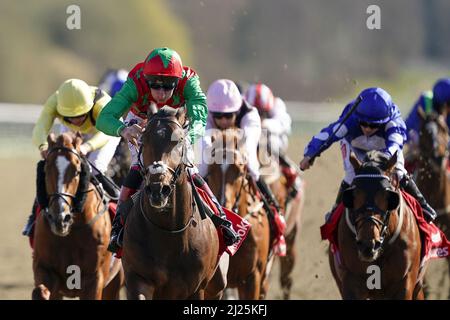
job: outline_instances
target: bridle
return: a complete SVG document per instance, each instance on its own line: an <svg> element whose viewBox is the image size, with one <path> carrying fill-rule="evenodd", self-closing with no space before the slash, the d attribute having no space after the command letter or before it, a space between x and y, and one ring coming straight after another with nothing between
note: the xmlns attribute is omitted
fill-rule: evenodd
<svg viewBox="0 0 450 320"><path fill-rule="evenodd" d="M160 173L160 169L167 170L173 175L169 183L170 190L166 196L170 198L182 173L187 167L193 167L193 164L188 162L185 158L187 151L187 147L185 138L185 134L177 143L182 143L181 160L175 169L172 168L161 161L155 161L150 165L145 168L141 160L141 156L143 147L143 143L140 145L138 159L140 163L141 173L145 180L145 186L149 186L149 184L154 184L161 185L161 182L150 182L151 176ZM180 228L174 230L168 229L158 225L153 221L144 213L143 202L143 196L141 191L139 202L140 202L140 210L145 219L158 229L173 234L180 233L186 230L194 219L194 210L191 216L187 223ZM178 121L164 117L160 117L155 115L148 120L147 129L151 123L157 120L167 123L172 123L183 130L184 130L186 126L182 126ZM144 188L144 192L148 192L148 188Z"/></svg>
<svg viewBox="0 0 450 320"><path fill-rule="evenodd" d="M357 224L361 226L367 223L373 223L380 231L380 247L382 247L386 238L391 214L394 210L383 210L377 206L373 200L372 196L359 208L351 211L357 216L352 218L349 217L348 211L346 211L346 222L350 229L356 237L357 232L356 228ZM383 186L385 190L392 190L392 187L390 183L391 178L383 174L359 174L354 177L353 182L363 179L380 181L379 183ZM390 239L388 244L392 244L397 238L400 232L403 222L403 213L400 207L399 220L397 224L396 230ZM379 219L373 215L367 215L366 212L378 212L383 219ZM400 197L400 201L402 201L401 196Z"/></svg>
<svg viewBox="0 0 450 320"><path fill-rule="evenodd" d="M56 192L48 195L49 199L49 207L55 199L60 198L67 204L69 208L71 213L74 213L74 205L70 203L67 199L68 198L72 199L72 203L75 203L78 195L84 193L88 192L93 191L93 189L89 190L79 190L80 186L79 185L76 194L72 194L64 192ZM61 146L51 148L48 152L47 157L51 154L55 152L68 152L73 154L77 156L77 157L81 162L85 161L81 155L73 148ZM78 171L77 169L77 174L81 174L83 169L83 165ZM48 210L45 211L48 212Z"/></svg>

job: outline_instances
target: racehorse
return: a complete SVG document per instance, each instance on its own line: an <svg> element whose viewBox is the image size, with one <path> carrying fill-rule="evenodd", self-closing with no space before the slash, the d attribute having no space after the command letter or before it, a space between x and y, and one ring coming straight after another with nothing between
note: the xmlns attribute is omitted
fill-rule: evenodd
<svg viewBox="0 0 450 320"><path fill-rule="evenodd" d="M187 170L191 165L187 159L187 140L184 131L186 116L185 108L174 109L166 105L155 114L148 113L148 122L142 137L142 155L145 179L127 219L124 234L122 263L124 267L128 299L203 299L208 283L219 269L217 265L219 246L218 232L210 219L202 219L193 198L192 188Z"/></svg>
<svg viewBox="0 0 450 320"><path fill-rule="evenodd" d="M116 185L120 186L123 184L124 180L128 173L130 167L131 161L131 155L128 148L128 144L126 140L122 138L119 144L116 149L113 157L110 162L108 167L107 174L113 180Z"/></svg>
<svg viewBox="0 0 450 320"><path fill-rule="evenodd" d="M330 247L329 257L330 267L343 299L424 299L422 284L419 277L422 244L417 223L411 208L406 203L399 190L399 185L397 175L394 170L397 159L397 153L389 159L384 154L378 151L370 151L362 164L352 153L351 162L355 170L355 177L350 188L344 191L343 202L347 210L338 222L337 239L339 254L333 253Z"/></svg>
<svg viewBox="0 0 450 320"><path fill-rule="evenodd" d="M448 164L449 158L449 149L448 151L449 135L448 128L445 120L447 116L434 113L426 114L421 107L417 109L421 120L419 139L419 148L420 152L417 167L417 186L422 191L424 196L432 207L435 208L438 215L435 222L445 234L447 238L450 238L450 180ZM448 264L450 273L450 258L447 258Z"/></svg>
<svg viewBox="0 0 450 320"><path fill-rule="evenodd" d="M55 137L53 133L48 136L48 154L45 161L45 181L41 181L43 190L46 192L45 203L37 220L34 233L33 267L35 287L32 293L32 299L60 299L64 296L85 299L118 299L120 287L123 283L123 271L121 272L120 261L115 260L115 272L110 273L111 255L107 248L110 235L111 223L108 211L108 204L101 190L90 182L90 168L84 157L80 153L80 147L82 139L80 134L65 133Z"/></svg>
<svg viewBox="0 0 450 320"><path fill-rule="evenodd" d="M270 128L265 128L269 134L267 137L263 135L259 145L258 156L261 166L261 176L272 191L279 205L281 210L285 213L286 227L284 234L286 242L286 255L279 257L280 265L279 281L284 300L289 299L293 282L292 274L297 258L296 238L300 231L300 220L304 205L304 187L303 183L298 191L300 196L294 198L290 198L287 184L287 180L281 171L280 164L277 154L271 147L270 138ZM270 256L267 272L269 274L275 257ZM266 282L264 285L267 289L269 277L266 277Z"/></svg>
<svg viewBox="0 0 450 320"><path fill-rule="evenodd" d="M213 145L219 145L218 140L223 147L213 149L213 155L215 161L208 166L208 177L211 189L223 206L236 212L250 223L251 227L250 232L235 255L230 258L230 262L227 279L229 288L237 288L240 299L250 300L263 299L267 293L263 286L266 276L266 265L268 260L270 233L268 217L262 206L263 206L247 176L247 171L245 151L238 146L240 140L235 129L217 131L212 137Z"/></svg>

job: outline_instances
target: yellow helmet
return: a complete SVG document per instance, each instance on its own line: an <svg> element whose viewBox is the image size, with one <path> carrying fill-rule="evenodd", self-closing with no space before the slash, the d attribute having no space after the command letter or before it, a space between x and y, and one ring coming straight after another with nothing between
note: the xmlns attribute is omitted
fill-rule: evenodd
<svg viewBox="0 0 450 320"><path fill-rule="evenodd" d="M86 82L78 79L69 79L64 82L59 88L57 94L57 111L61 116L66 117L76 117L84 114L88 112L93 106L94 93Z"/></svg>

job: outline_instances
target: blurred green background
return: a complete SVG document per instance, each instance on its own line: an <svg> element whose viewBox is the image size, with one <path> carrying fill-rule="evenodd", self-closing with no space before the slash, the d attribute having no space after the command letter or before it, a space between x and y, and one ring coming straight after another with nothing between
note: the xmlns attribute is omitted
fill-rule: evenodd
<svg viewBox="0 0 450 320"><path fill-rule="evenodd" d="M323 0L132 0L128 1L108 0L60 0L2 0L0 14L0 102L42 103L66 78L78 77L94 85L107 67L122 67L128 69L144 59L151 49L158 46L169 46L179 51L185 64L198 70L204 91L212 80L223 77L246 81L262 81L271 86L276 94L288 100L305 101L345 101L367 85L384 86L401 104L410 105L420 91L429 88L437 77L449 74L450 48L450 0L398 0L394 1L354 0L327 1ZM381 30L370 30L366 28L367 8L371 3L381 7ZM67 15L66 8L73 3L81 8L81 30L69 30L66 26Z"/></svg>

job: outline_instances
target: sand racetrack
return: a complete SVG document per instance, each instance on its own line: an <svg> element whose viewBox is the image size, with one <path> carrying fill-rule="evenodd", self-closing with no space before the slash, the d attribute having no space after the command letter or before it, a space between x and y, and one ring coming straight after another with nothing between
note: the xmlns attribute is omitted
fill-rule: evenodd
<svg viewBox="0 0 450 320"><path fill-rule="evenodd" d="M302 220L300 235L297 240L298 259L294 272L294 283L292 295L292 299L340 299L338 291L330 272L326 252L328 244L320 239L319 227L324 222L324 214L333 203L342 174L342 163L337 146L333 146L330 150L316 161L314 167L302 175L306 182L306 200ZM32 252L28 244L28 239L22 236L21 232L32 204L35 191L35 170L36 157L32 158L15 158L11 156L0 158L0 168L2 168L0 194L2 208L0 216L0 299L30 299L33 286L33 279L31 263ZM429 287L431 292L431 298L438 299L446 299L449 291L449 278L445 259L434 260L428 270ZM307 138L298 139L291 139L290 152L292 159L298 162ZM276 265L271 278L271 286L268 299L280 299L281 295L277 279L278 271Z"/></svg>

